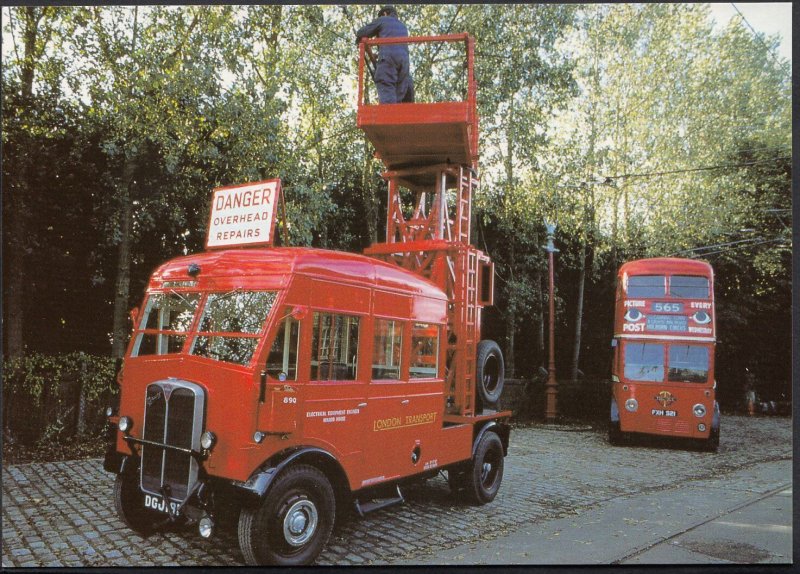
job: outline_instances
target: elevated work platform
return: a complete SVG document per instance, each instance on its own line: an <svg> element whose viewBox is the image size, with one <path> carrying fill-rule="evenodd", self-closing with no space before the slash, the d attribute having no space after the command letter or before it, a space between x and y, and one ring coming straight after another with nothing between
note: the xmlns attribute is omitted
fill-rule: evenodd
<svg viewBox="0 0 800 574"><path fill-rule="evenodd" d="M445 412L448 425L475 421L479 410L476 399L476 349L480 339L481 308L492 303L493 267L488 257L471 245L472 197L478 186L478 123L474 69L474 41L467 33L444 36L368 39L359 43L359 75L357 125L364 131L386 169L382 175L388 184L388 200L386 242L371 245L363 253L412 271L430 280L441 288L449 297L445 387ZM373 48L384 44L408 44L410 52L417 44L427 45L412 61L429 63L431 69L414 70L416 103L382 104L370 103L371 78L365 77L367 70L372 75L376 59ZM438 101L422 101L432 94L439 94ZM436 66L445 68L446 72L432 72ZM401 193L401 186L413 193ZM453 95L462 97L453 102Z"/></svg>
<svg viewBox="0 0 800 574"><path fill-rule="evenodd" d="M478 159L478 121L476 101L476 87L473 70L474 40L465 33L451 35L401 38L367 39L359 45L359 74L357 124L365 133L375 148L377 156L389 171L443 164L463 165L476 168ZM461 101L447 101L386 104L369 103L369 77L365 77L375 60L374 47L386 44L409 44L410 49L416 44L438 43L443 44L463 44L463 64L455 67L464 77L443 78L439 80L466 86L464 97ZM410 173L406 178L409 187L430 186L433 182L420 172L419 176ZM431 52L438 55L438 48Z"/></svg>

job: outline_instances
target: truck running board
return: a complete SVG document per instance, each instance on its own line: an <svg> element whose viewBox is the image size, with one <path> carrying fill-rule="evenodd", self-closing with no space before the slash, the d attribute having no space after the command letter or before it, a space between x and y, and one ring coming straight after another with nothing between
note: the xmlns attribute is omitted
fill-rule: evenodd
<svg viewBox="0 0 800 574"><path fill-rule="evenodd" d="M392 496L387 498L374 498L362 503L358 498L354 502L356 510L361 517L365 516L368 513L374 511L396 504L403 503L404 499L400 490L399 485L396 485L396 496Z"/></svg>

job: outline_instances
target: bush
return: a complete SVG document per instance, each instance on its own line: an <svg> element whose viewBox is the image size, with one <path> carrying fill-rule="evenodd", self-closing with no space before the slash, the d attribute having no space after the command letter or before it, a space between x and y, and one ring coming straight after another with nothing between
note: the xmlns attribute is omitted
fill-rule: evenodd
<svg viewBox="0 0 800 574"><path fill-rule="evenodd" d="M89 456L102 453L102 435L106 425L105 407L115 402L118 390L115 379L116 359L77 352L63 355L49 355L36 353L4 361L3 368L4 390L3 416L4 424L4 458L15 461L66 458L73 456Z"/></svg>

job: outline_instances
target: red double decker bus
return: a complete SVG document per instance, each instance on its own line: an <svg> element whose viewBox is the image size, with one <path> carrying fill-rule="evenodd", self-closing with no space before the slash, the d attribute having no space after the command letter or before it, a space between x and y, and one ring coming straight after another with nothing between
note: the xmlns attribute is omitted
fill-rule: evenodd
<svg viewBox="0 0 800 574"><path fill-rule="evenodd" d="M609 441L618 445L632 433L681 437L700 440L706 449L716 451L719 441L720 419L714 374L714 354L716 338L713 281L713 268L706 262L677 258L655 258L632 261L620 266L617 281L612 373L612 394L610 412Z"/></svg>

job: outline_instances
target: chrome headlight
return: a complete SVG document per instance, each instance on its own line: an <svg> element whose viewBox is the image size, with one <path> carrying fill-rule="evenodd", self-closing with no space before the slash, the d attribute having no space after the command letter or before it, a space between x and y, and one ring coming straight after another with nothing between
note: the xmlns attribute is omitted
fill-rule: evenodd
<svg viewBox="0 0 800 574"><path fill-rule="evenodd" d="M133 422L131 418L126 416L124 416L119 419L118 424L118 428L121 432L126 433L131 430L133 426Z"/></svg>
<svg viewBox="0 0 800 574"><path fill-rule="evenodd" d="M630 398L626 400L625 405L625 409L629 412L636 412L638 408L638 402L635 398Z"/></svg>
<svg viewBox="0 0 800 574"><path fill-rule="evenodd" d="M706 413L706 408L703 404L697 403L699 404L694 405L693 410L694 415L698 417L703 417Z"/></svg>
<svg viewBox="0 0 800 574"><path fill-rule="evenodd" d="M105 413L106 417L110 417L113 416L114 412L114 408L110 406L108 406L105 411Z"/></svg>
<svg viewBox="0 0 800 574"><path fill-rule="evenodd" d="M256 431L253 436L253 440L257 443L261 443L264 439L266 437L266 433L265 433L261 431Z"/></svg>
<svg viewBox="0 0 800 574"><path fill-rule="evenodd" d="M203 449L208 450L212 448L216 442L216 437L214 433L207 430L201 436L200 440L200 444Z"/></svg>

